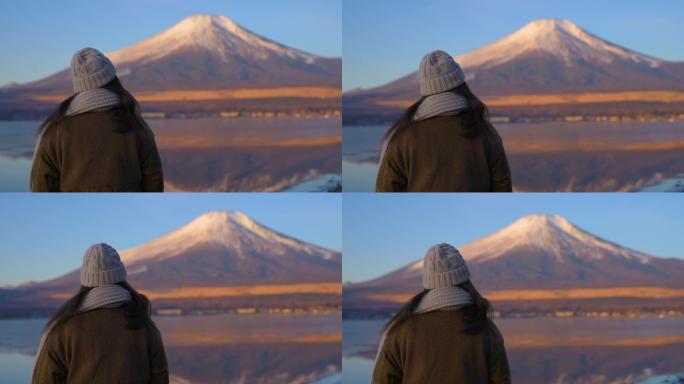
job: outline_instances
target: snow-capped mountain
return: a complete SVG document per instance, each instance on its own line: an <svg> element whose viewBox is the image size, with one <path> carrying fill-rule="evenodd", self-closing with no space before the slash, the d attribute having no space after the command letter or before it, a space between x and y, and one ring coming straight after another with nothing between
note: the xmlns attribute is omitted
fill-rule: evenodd
<svg viewBox="0 0 684 384"><path fill-rule="evenodd" d="M341 253L304 242L271 229L238 212L208 212L176 230L135 248L119 251L128 273L127 280L137 289L147 293L158 307L170 307L188 310L218 310L245 307L287 308L298 307L339 307L340 297L337 291L341 277ZM0 315L11 316L43 315L51 313L66 297L70 297L79 287L80 272L78 269L51 280L24 284L13 288L0 289Z"/></svg>
<svg viewBox="0 0 684 384"><path fill-rule="evenodd" d="M496 96L516 94L537 94L558 93L651 90L684 90L684 63L661 60L617 45L588 32L568 20L552 19L543 19L530 22L512 34L472 52L455 57L465 71L467 81L475 93L481 96ZM416 100L419 95L418 79L415 72L387 84L374 88L349 92L344 97L345 109L362 109L363 105L379 100ZM416 57L416 67L420 59Z"/></svg>
<svg viewBox="0 0 684 384"><path fill-rule="evenodd" d="M194 15L183 20L171 28L161 33L134 45L109 54L110 59L116 64L125 66L129 62L149 62L171 55L175 52L191 49L203 49L218 56L226 62L230 62L232 57L237 56L259 60L264 60L279 57L284 57L312 65L318 58L314 55L288 47L260 36L242 27L227 17L220 15Z"/></svg>
<svg viewBox="0 0 684 384"><path fill-rule="evenodd" d="M294 252L309 256L313 259L334 260L339 262L340 253L300 241L270 229L253 220L241 212L214 211L201 215L190 223L173 232L139 247L121 252L121 257L126 264L135 265L150 263L175 257L198 245L207 244L232 248L236 250L240 258L246 258L248 252L255 251L276 256Z"/></svg>
<svg viewBox="0 0 684 384"><path fill-rule="evenodd" d="M566 262L571 255L589 260L603 260L612 258L637 262L643 264L648 264L654 258L649 255L620 246L595 236L576 226L563 217L558 215L535 214L523 217L500 231L465 246L461 249L464 254L468 255L468 261L481 262L489 261L503 256L515 249L523 247L542 250L559 262ZM422 260L419 267L422 268Z"/></svg>
<svg viewBox="0 0 684 384"><path fill-rule="evenodd" d="M574 225L564 218L556 215L528 215L501 230L459 248L467 262L473 282L487 290L503 289L588 288L642 286L684 287L684 260L659 258L624 247L596 236ZM395 271L369 281L351 285L355 288L388 292L416 292L420 287L423 262L419 260Z"/></svg>
<svg viewBox="0 0 684 384"><path fill-rule="evenodd" d="M315 86L338 87L341 81L341 59L321 57L277 43L244 28L223 15L196 15L187 18L163 32L125 48L106 54L116 66L118 75L129 89L136 91L266 88L289 86ZM44 79L12 88L12 92L37 91L46 94L71 92L70 72L66 69Z"/></svg>
<svg viewBox="0 0 684 384"><path fill-rule="evenodd" d="M298 240L268 228L239 212L210 212L200 216L185 226L140 246L119 252L128 270L128 280L138 287L149 289L174 289L188 287L233 286L329 282L339 282L341 271L341 253ZM77 270L52 280L35 284L29 288L64 289L72 292L79 284L79 271Z"/></svg>
<svg viewBox="0 0 684 384"><path fill-rule="evenodd" d="M620 61L657 68L661 65L663 61L619 46L602 39L582 29L575 24L567 20L557 19L541 19L529 23L517 31L503 38L476 51L455 58L464 67L491 67L515 60L518 57L530 54L546 53L558 58L569 66L573 66L579 61L591 63L601 63L607 65Z"/></svg>

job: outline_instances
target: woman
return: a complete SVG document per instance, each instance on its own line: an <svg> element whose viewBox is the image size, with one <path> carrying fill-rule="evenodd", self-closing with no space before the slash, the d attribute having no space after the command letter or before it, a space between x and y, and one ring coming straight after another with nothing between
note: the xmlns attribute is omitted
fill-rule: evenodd
<svg viewBox="0 0 684 384"><path fill-rule="evenodd" d="M126 270L116 251L106 243L92 245L85 253L80 274L81 287L77 294L65 303L48 322L39 347L32 383L36 384L77 383L169 383L167 362L160 333L150 317L151 308L148 299L125 282Z"/></svg>
<svg viewBox="0 0 684 384"><path fill-rule="evenodd" d="M422 98L407 109L403 115L386 133L376 183L376 192L510 192L512 188L510 171L501 138L488 120L488 109L470 90L465 81L465 76L459 65L444 51L436 51L424 56L418 74Z"/></svg>
<svg viewBox="0 0 684 384"><path fill-rule="evenodd" d="M113 64L100 52L92 48L85 48L75 54L71 62L71 73L75 94L62 102L39 128L30 181L30 190L38 192L78 191L84 192L135 192L146 191L163 192L163 175L161 162L152 131L141 117L138 103L132 95L124 89L117 77Z"/></svg>
<svg viewBox="0 0 684 384"><path fill-rule="evenodd" d="M423 270L423 291L411 299L386 325L374 368L372 384L453 383L484 384L489 383L506 384L511 382L508 364L502 336L488 315L490 308L488 301L480 295L471 282L469 272L463 258L455 248L448 244L438 244L429 249L424 259Z"/></svg>

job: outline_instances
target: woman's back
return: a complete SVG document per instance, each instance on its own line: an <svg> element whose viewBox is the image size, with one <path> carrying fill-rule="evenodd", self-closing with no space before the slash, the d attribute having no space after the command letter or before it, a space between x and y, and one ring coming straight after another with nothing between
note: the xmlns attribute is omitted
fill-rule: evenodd
<svg viewBox="0 0 684 384"><path fill-rule="evenodd" d="M51 330L46 340L45 353L41 354L36 366L37 383L127 383L131 384L144 383L168 383L168 374L166 360L160 333L152 322L139 329L128 329L124 309L120 308L103 308L81 313L69 319L63 324Z"/></svg>
<svg viewBox="0 0 684 384"><path fill-rule="evenodd" d="M385 338L373 375L373 384L408 383L466 383L471 384L510 383L510 375L502 337L495 325L491 321L478 335L464 334L465 324L463 310L441 310L415 315L390 330Z"/></svg>
<svg viewBox="0 0 684 384"><path fill-rule="evenodd" d="M424 120L411 122L409 126L399 132L389 142L379 170L376 187L377 191L438 192L469 192L510 191L511 187L509 167L500 137L491 126L474 137L468 137L468 130L457 116L438 116Z"/></svg>
<svg viewBox="0 0 684 384"><path fill-rule="evenodd" d="M65 191L96 192L126 191L130 192L163 190L163 179L161 165L152 131L147 126L126 127L127 120L117 118L117 109L112 110L86 113L66 118L55 125L47 128L41 139L34 162L34 168L32 172L32 189L39 191Z"/></svg>

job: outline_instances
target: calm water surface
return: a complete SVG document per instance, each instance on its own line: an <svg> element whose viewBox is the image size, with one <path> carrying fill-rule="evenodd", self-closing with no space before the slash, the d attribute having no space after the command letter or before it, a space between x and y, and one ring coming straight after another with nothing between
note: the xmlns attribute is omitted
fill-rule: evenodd
<svg viewBox="0 0 684 384"><path fill-rule="evenodd" d="M217 316L160 317L154 319L162 333L173 380L185 383L202 383L233 382L242 378L251 383L276 382L292 382L326 384L340 383L340 362L341 348L339 343L329 340L331 335L339 335L340 329L339 316L315 316L221 315ZM0 381L4 384L25 384L29 381L37 345L46 319L0 320Z"/></svg>
<svg viewBox="0 0 684 384"><path fill-rule="evenodd" d="M523 124L496 124L496 128L502 137L511 163L514 183L525 190L551 191L568 189L587 190L648 189L654 191L672 190L684 185L684 160L684 151L673 150L661 145L684 141L684 122L668 123L628 123L620 124L598 123L572 123L550 122ZM372 191L377 173L377 164L383 136L389 126L345 126L343 130L343 180L346 191ZM577 153L590 145L597 148L622 148L618 150L596 151ZM548 179L539 181L540 176Z"/></svg>
<svg viewBox="0 0 684 384"><path fill-rule="evenodd" d="M658 319L654 318L638 319L537 318L533 319L500 319L496 322L504 336L514 383L533 384L562 383L566 384L595 383L663 383L679 374L684 378L684 318L674 318ZM343 321L343 384L368 384L384 321L372 320Z"/></svg>
<svg viewBox="0 0 684 384"><path fill-rule="evenodd" d="M256 119L242 118L228 119L209 118L205 119L165 119L148 121L155 133L164 165L168 190L278 190L290 188L295 191L306 190L315 191L341 172L339 161L341 128L339 119ZM24 121L14 122L0 121L0 191L27 191L36 131L40 121Z"/></svg>

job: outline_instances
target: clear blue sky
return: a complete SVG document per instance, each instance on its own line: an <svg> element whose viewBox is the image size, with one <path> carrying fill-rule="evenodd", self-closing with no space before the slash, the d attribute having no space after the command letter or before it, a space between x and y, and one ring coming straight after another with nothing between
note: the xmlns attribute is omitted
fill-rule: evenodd
<svg viewBox="0 0 684 384"><path fill-rule="evenodd" d="M2 193L0 206L0 286L54 277L79 267L85 250L89 245L99 242L106 242L121 250L143 244L180 227L203 213L214 210L240 211L269 227L299 239L336 250L341 250L341 194L285 194L235 193L207 194L203 193L150 195L144 194L104 194L36 195L24 193Z"/></svg>
<svg viewBox="0 0 684 384"><path fill-rule="evenodd" d="M67 67L73 52L85 46L93 46L104 52L122 48L167 29L188 16L201 13L222 14L253 31L284 44L323 56L341 57L341 0L160 0L128 0L106 1L76 0L63 1L41 0L29 0L13 1L0 1L0 51L2 55L0 62L0 86L12 82L24 82L44 77Z"/></svg>
<svg viewBox="0 0 684 384"><path fill-rule="evenodd" d="M343 0L343 90L380 85L416 70L423 55L431 50L442 49L454 55L466 53L506 36L533 20L541 18L564 18L603 38L634 50L668 60L684 60L684 1L676 0L572 0L427 0L423 1L403 0Z"/></svg>
<svg viewBox="0 0 684 384"><path fill-rule="evenodd" d="M681 195L649 193L639 194L610 193L600 194L565 193L488 195L484 194L411 194L401 195L348 193L344 195L343 232L343 281L357 282L382 275L423 257L426 250L434 243L448 242L458 247L501 229L524 215L536 213L560 214L578 226L596 235L617 243L655 256L684 258L684 206Z"/></svg>

